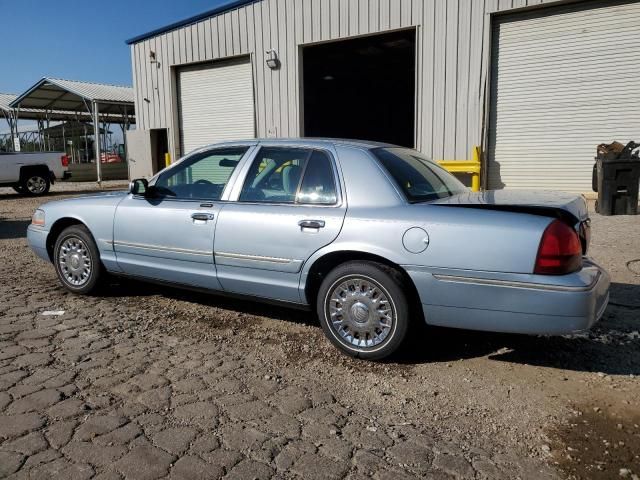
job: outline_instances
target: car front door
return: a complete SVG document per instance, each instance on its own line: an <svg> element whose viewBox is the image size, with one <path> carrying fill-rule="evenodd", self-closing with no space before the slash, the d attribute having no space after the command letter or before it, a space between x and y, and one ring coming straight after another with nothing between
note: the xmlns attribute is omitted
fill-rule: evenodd
<svg viewBox="0 0 640 480"><path fill-rule="evenodd" d="M235 188L217 220L214 248L218 279L226 291L298 303L302 301L298 288L302 265L314 252L333 241L340 232L346 211L333 151L323 149L276 146L262 146L241 172L241 188Z"/></svg>
<svg viewBox="0 0 640 480"><path fill-rule="evenodd" d="M217 279L213 253L213 243L216 221L223 204L221 200L239 162L252 147L244 145L217 148L197 153L184 159L160 174L150 188L152 195L128 195L119 205L115 213L113 242L118 264L125 274L211 289L222 289Z"/></svg>

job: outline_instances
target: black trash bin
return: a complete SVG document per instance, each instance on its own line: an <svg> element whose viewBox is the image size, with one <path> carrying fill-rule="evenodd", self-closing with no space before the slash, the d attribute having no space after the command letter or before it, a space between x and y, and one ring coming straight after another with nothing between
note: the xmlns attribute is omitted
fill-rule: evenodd
<svg viewBox="0 0 640 480"><path fill-rule="evenodd" d="M598 199L595 210L602 215L638 215L638 196L640 184L640 158L631 154L631 142L624 150L615 155L610 152L606 153L599 148L596 160L596 171L597 185Z"/></svg>

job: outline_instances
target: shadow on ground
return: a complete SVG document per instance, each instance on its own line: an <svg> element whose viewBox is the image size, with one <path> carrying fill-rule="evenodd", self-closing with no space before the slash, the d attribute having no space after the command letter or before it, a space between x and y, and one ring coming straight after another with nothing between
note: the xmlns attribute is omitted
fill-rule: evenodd
<svg viewBox="0 0 640 480"><path fill-rule="evenodd" d="M439 328L429 329L431 333L421 347L416 345L402 353L401 362L411 363L424 361L428 358L432 361L454 361L460 359L487 356L492 360L587 372L601 372L609 374L636 375L640 374L640 303L640 285L613 283L611 287L611 303L600 321L590 331L568 336L552 337L517 335L467 331Z"/></svg>
<svg viewBox="0 0 640 480"><path fill-rule="evenodd" d="M281 320L299 324L319 326L314 314L307 310L286 307L279 304L270 304L253 300L249 298L239 298L211 292L184 289L169 285L151 283L125 278L113 278L109 286L102 289L100 296L107 297L142 297L159 295L176 300L194 303L201 305L233 311L239 313L264 317L276 320Z"/></svg>
<svg viewBox="0 0 640 480"><path fill-rule="evenodd" d="M565 337L547 337L492 333L430 327L418 327L402 350L388 361L406 365L449 361L487 356L492 360L588 372L601 372L609 374L640 374L640 308L634 308L634 299L640 298L640 285L620 284L614 283L611 288L612 302L617 303L609 306L601 321L588 332ZM177 300L191 302L241 313L318 327L319 323L314 313L242 299L177 289L173 287L126 280L116 280L102 295L114 297L160 295ZM631 305L623 307L617 305Z"/></svg>
<svg viewBox="0 0 640 480"><path fill-rule="evenodd" d="M0 219L0 240L10 239L25 238L27 233L27 228L31 221L17 220L12 220Z"/></svg>

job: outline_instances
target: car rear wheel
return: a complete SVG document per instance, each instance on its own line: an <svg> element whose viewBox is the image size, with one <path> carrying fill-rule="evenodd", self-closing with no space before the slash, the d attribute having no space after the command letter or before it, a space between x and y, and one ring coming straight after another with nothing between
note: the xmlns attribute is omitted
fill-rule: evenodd
<svg viewBox="0 0 640 480"><path fill-rule="evenodd" d="M403 280L399 273L388 267L379 263L364 261L354 261L342 264L332 270L323 281L320 287L317 299L317 310L324 333L334 345L348 355L365 359L375 360L385 358L397 350L405 338L409 324L409 311L407 298L402 289Z"/></svg>
<svg viewBox="0 0 640 480"><path fill-rule="evenodd" d="M54 248L53 260L58 277L65 288L73 293L88 294L96 289L103 273L98 251L94 241L88 229L81 225L75 225L64 229L57 239Z"/></svg>
<svg viewBox="0 0 640 480"><path fill-rule="evenodd" d="M33 196L43 195L49 192L50 186L50 180L48 175L43 172L28 172L23 178L20 186L23 193Z"/></svg>

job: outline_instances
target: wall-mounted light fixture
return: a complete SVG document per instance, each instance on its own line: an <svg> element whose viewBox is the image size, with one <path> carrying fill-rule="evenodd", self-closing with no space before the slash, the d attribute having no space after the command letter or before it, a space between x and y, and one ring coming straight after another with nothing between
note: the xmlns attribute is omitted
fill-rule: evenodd
<svg viewBox="0 0 640 480"><path fill-rule="evenodd" d="M149 54L149 60L151 64L155 64L158 69L160 68L160 63L158 59L157 60L156 52L154 51L150 51Z"/></svg>
<svg viewBox="0 0 640 480"><path fill-rule="evenodd" d="M280 66L280 61L277 54L276 50L272 48L272 49L266 51L265 53L267 54L266 63L269 68L273 70L278 69Z"/></svg>

